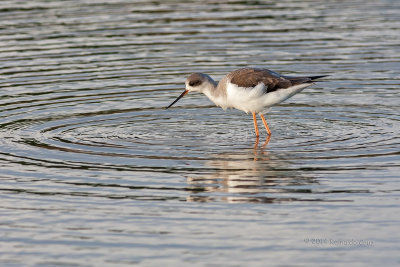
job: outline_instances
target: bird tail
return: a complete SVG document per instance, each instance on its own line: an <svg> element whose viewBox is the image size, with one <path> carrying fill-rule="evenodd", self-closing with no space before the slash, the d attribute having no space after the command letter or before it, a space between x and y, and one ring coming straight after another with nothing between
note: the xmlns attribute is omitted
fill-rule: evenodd
<svg viewBox="0 0 400 267"><path fill-rule="evenodd" d="M323 78L331 75L321 75L319 76L308 76L310 77L307 77L313 81L317 79Z"/></svg>
<svg viewBox="0 0 400 267"><path fill-rule="evenodd" d="M307 83L311 83L316 82L315 80L325 77L330 76L328 75L320 75L318 76L303 76L299 77L289 76L285 76L283 77L287 79L293 84L291 85L295 85Z"/></svg>

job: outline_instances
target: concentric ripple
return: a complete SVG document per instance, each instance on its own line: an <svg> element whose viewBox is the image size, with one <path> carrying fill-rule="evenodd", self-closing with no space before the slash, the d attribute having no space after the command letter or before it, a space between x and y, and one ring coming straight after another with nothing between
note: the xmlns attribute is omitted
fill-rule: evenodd
<svg viewBox="0 0 400 267"><path fill-rule="evenodd" d="M310 98L306 95L297 97L297 103L285 104L272 111L268 117L274 134L267 146L262 142L253 149L254 136L250 116L234 111L227 113L211 106L190 104L197 96L183 100L187 107L179 107L166 112L159 102L157 107L127 107L148 102L148 106L153 104L152 95L164 94L161 90L142 92L127 92L91 94L69 97L56 97L52 94L31 97L32 101L17 101L6 105L3 114L7 121L1 125L3 155L9 163L38 166L49 168L64 168L71 174L70 169L95 169L109 173L115 170L160 173L180 173L189 180L178 188L196 192L186 198L192 200L244 200L265 202L303 200L331 200L315 195L296 196L300 187L308 187L309 193L314 193L313 184L320 173L335 172L335 175L357 175L379 169L392 170L394 176L397 165L390 159L398 157L398 139L394 136L391 126L397 122L398 116L390 105L371 105L367 103L338 104L322 102L308 104ZM35 115L29 118L21 118L29 112Z"/></svg>

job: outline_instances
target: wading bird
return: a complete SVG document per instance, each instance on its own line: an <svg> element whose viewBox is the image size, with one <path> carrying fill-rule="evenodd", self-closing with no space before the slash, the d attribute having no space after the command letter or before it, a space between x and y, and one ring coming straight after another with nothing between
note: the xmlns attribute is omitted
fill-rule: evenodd
<svg viewBox="0 0 400 267"><path fill-rule="evenodd" d="M209 75L201 73L192 73L185 81L186 88L177 99L170 104L167 109L176 103L181 98L191 91L204 93L212 102L224 109L233 108L247 112L251 112L253 116L254 125L256 137L260 137L256 117L256 112L260 115L267 132L270 137L271 132L265 119L264 114L273 106L291 97L305 88L314 84L315 80L329 75L311 76L302 76L298 77L281 75L273 71L267 69L249 68L242 68L229 73L218 83L212 79Z"/></svg>

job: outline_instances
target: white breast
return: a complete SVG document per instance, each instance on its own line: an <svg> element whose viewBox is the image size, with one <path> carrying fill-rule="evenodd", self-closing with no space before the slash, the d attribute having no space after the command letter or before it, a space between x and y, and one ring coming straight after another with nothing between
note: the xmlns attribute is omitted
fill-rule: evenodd
<svg viewBox="0 0 400 267"><path fill-rule="evenodd" d="M240 87L232 83L228 83L227 88L227 103L228 107L232 107L241 110L245 112L266 112L270 107L283 101L289 98L312 84L303 84L297 85L284 89L280 89L276 91L269 93L265 93L264 84L260 82L256 87L246 88Z"/></svg>

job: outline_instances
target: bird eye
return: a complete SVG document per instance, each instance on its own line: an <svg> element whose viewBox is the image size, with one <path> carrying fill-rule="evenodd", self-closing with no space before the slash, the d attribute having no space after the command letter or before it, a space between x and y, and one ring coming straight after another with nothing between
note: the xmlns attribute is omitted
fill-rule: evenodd
<svg viewBox="0 0 400 267"><path fill-rule="evenodd" d="M190 80L189 85L193 87L196 86L200 85L201 84L201 80L193 80L195 81L191 81Z"/></svg>

